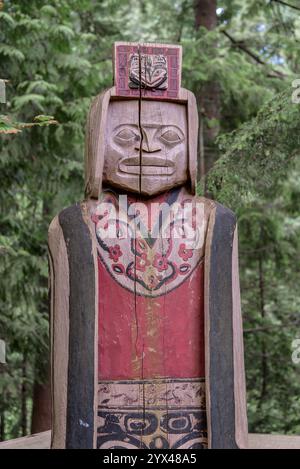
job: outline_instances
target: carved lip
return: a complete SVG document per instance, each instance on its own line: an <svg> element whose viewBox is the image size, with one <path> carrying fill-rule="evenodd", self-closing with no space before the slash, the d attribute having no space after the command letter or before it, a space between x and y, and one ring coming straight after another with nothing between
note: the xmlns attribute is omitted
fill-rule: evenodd
<svg viewBox="0 0 300 469"><path fill-rule="evenodd" d="M140 167L140 159L138 155L133 157L128 157L121 160L119 164L119 169L120 171L128 174L139 175L142 168L142 175L165 176L169 176L173 174L175 170L175 165L172 161L159 157L150 156L142 157L142 163Z"/></svg>

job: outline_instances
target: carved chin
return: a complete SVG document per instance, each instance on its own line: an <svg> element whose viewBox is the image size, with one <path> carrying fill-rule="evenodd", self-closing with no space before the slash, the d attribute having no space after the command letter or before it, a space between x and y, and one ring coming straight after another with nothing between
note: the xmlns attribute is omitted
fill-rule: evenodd
<svg viewBox="0 0 300 469"><path fill-rule="evenodd" d="M162 177L154 182L152 176L151 178L143 177L141 185L141 191L137 190L140 194L145 195L152 196L166 191L178 186L184 185L187 181L187 177L184 179L179 180L173 179L171 180L167 177Z"/></svg>
<svg viewBox="0 0 300 469"><path fill-rule="evenodd" d="M150 196L155 195L168 190L175 187L180 186L185 184L187 180L187 175L183 175L176 177L176 173L171 177L167 175L160 175L160 176L155 173L155 178L153 175L149 175L143 174L141 181L140 180L139 174L132 174L120 173L119 171L110 177L104 176L104 181L112 187L116 187L123 190Z"/></svg>

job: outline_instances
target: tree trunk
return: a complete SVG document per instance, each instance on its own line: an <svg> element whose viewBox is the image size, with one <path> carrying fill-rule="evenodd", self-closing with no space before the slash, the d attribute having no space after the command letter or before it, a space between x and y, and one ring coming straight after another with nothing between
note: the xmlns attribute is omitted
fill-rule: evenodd
<svg viewBox="0 0 300 469"><path fill-rule="evenodd" d="M3 410L1 410L0 417L0 441L4 441L5 439L5 414Z"/></svg>
<svg viewBox="0 0 300 469"><path fill-rule="evenodd" d="M216 27L217 23L217 17L216 13L217 5L217 0L195 0L194 4L195 16L195 25L197 30L199 27L204 26L207 30L212 30Z"/></svg>
<svg viewBox="0 0 300 469"><path fill-rule="evenodd" d="M26 379L27 381L26 367L27 369L26 362L26 358L24 354L22 365L22 375L21 396L21 428L22 436L26 436L27 434L27 386Z"/></svg>
<svg viewBox="0 0 300 469"><path fill-rule="evenodd" d="M34 385L33 394L33 408L32 412L31 433L37 433L49 430L51 427L51 397L50 374L50 365L49 370L46 382L45 384L35 381Z"/></svg>
<svg viewBox="0 0 300 469"><path fill-rule="evenodd" d="M261 385L260 402L260 406L266 398L267 390L267 386L268 370L267 357L266 342L264 336L262 337L261 360L261 374L262 372L261 379L262 377ZM264 321L266 315L265 310L265 287L264 283L263 260L260 254L259 263L259 287L260 309L261 317Z"/></svg>
<svg viewBox="0 0 300 469"><path fill-rule="evenodd" d="M220 99L220 88L217 82L212 81L205 84L197 94L198 107L200 111L200 120L203 120L203 139L204 143L200 155L198 168L198 178L202 178L209 170L218 157L218 153L215 144L215 139L219 132L219 127L218 122L221 116L220 110L221 106ZM195 29L199 30L200 27L204 27L210 31L216 28L217 22L217 16L216 12L217 4L217 0L195 0L194 4L195 22ZM213 121L213 125L209 125L209 121Z"/></svg>
<svg viewBox="0 0 300 469"><path fill-rule="evenodd" d="M50 352L46 360L42 357L38 357L35 368L35 379L33 389L33 403L31 423L31 433L33 434L49 430L51 427L51 414L52 410L51 399L51 379ZM43 200L43 215L46 219L51 211L51 210L47 200ZM42 306L41 311L50 311L50 299L51 295L49 287L48 289L48 298ZM41 285L46 288L49 286L43 277L41 280Z"/></svg>

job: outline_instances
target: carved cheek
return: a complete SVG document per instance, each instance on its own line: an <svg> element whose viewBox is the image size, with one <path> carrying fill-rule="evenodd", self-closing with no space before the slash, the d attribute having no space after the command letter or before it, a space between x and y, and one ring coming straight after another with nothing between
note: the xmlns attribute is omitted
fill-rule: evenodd
<svg viewBox="0 0 300 469"><path fill-rule="evenodd" d="M124 150L123 152L121 148L119 148L115 145L113 145L107 144L105 152L104 173L105 176L108 177L112 174L116 173L118 167L118 163L120 159L124 156Z"/></svg>
<svg viewBox="0 0 300 469"><path fill-rule="evenodd" d="M174 160L176 171L175 169L174 178L174 182L183 181L187 180L187 155L186 146L182 143L179 148L176 151L175 157Z"/></svg>
<svg viewBox="0 0 300 469"><path fill-rule="evenodd" d="M182 144L177 145L171 149L166 152L166 158L173 161L176 165L176 167L182 168L183 167L187 165L187 155L186 146L184 142L180 143Z"/></svg>
<svg viewBox="0 0 300 469"><path fill-rule="evenodd" d="M133 156L137 153L134 149L132 144L129 148L129 146L124 146L117 144L114 141L112 144L108 144L106 148L105 154L104 175L104 179L113 183L119 184L123 184L126 179L127 181L129 177L133 182L134 175L124 173L120 167L120 163L124 158Z"/></svg>

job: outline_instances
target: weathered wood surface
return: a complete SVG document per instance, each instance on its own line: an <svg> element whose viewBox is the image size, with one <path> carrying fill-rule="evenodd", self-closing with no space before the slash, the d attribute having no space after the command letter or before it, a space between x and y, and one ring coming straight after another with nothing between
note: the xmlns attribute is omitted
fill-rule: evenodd
<svg viewBox="0 0 300 469"><path fill-rule="evenodd" d="M67 382L68 368L69 334L69 266L66 245L59 222L58 217L55 217L49 228L48 242L49 252L50 277L51 319L50 325L51 335L51 370L52 404L52 423L54 443L56 448L65 448L66 434L67 394ZM55 402L55 409L53 405Z"/></svg>
<svg viewBox="0 0 300 469"><path fill-rule="evenodd" d="M86 132L85 175L86 193L88 197L98 198L102 188L102 182L106 182L114 186L141 194L152 195L187 182L192 194L194 194L197 174L197 151L198 117L195 97L190 91L181 89L178 100L170 103L158 101L142 100L139 106L139 100L124 101L115 97L115 88L111 88L95 98L91 106L88 118ZM127 165L122 161L126 156L133 160L127 164L140 171L135 175L123 172ZM167 142L166 136L168 129L178 136L178 142ZM160 177L165 167L170 173L172 168L177 170L164 177ZM181 143L181 152L178 151L178 143ZM149 165L149 157L154 161ZM118 166L122 158L121 168ZM133 166L134 157L137 161ZM111 164L105 164L105 160Z"/></svg>
<svg viewBox="0 0 300 469"><path fill-rule="evenodd" d="M53 314L53 374L54 418L52 447L96 447L95 438L98 432L97 447L120 446L126 448L198 448L207 446L215 448L247 446L247 426L242 353L242 336L237 275L237 246L233 249L235 221L232 211L194 195L197 166L198 117L195 96L190 92L180 88L181 49L175 45L121 43L115 47L115 86L95 99L89 113L86 137L86 201L63 211L58 217L58 225L52 234L52 282L55 288L52 294ZM178 214L176 207L184 208L186 203L192 205L191 215ZM130 200L120 217L120 195ZM197 247L190 247L186 228L192 231ZM118 228L115 235L107 235L113 218ZM193 219L199 204L204 208L199 220ZM159 204L173 212L172 222ZM193 405L189 406L186 396L187 388ZM189 226L174 235L187 221ZM119 214L111 217L112 206ZM122 234L127 226L132 233ZM63 355L63 362L60 368L59 358ZM63 398L59 404L60 389ZM205 396L207 400L207 426ZM96 412L96 395L99 406Z"/></svg>
<svg viewBox="0 0 300 469"><path fill-rule="evenodd" d="M116 440L120 446L128 448L167 447L186 447L196 444L206 445L203 326L203 245L196 250L187 249L182 239L163 239L161 231L158 238L149 239L138 236L136 245L123 238L104 239L98 231L102 223L106 227L106 220L97 206L92 215L95 225L98 244L99 262L99 363L99 446L104 448ZM175 201L180 205L192 199L190 193L184 188L149 199L148 208L152 202L165 202L170 208ZM148 219L141 216L141 223L148 227ZM109 192L106 196L113 202L118 200ZM159 218L158 207L154 217L154 227ZM130 225L130 218L124 213L122 219L126 218L126 225ZM164 219L164 230L169 228L168 222ZM138 430L139 426L148 430L144 433ZM133 200L140 201L136 195ZM207 222L202 221L205 229ZM206 218L210 215L207 209ZM139 268L133 269L134 264Z"/></svg>
<svg viewBox="0 0 300 469"><path fill-rule="evenodd" d="M233 305L232 318L234 326L233 341L234 378L235 413L236 441L239 448L248 448L248 429L246 395L246 382L244 360L243 331L243 324L241 308L239 273L238 244L238 228L236 224L233 238L232 257L232 299Z"/></svg>
<svg viewBox="0 0 300 469"><path fill-rule="evenodd" d="M205 332L207 403L209 448L242 448L247 447L247 423L244 376L243 350L241 345L242 341L241 315L239 300L239 291L236 291L237 259L236 220L234 214L217 203L210 218L206 242L205 269L205 320L206 328Z"/></svg>
<svg viewBox="0 0 300 469"><path fill-rule="evenodd" d="M15 439L5 441L0 443L0 450L3 449L50 449L51 439L51 430Z"/></svg>
<svg viewBox="0 0 300 469"><path fill-rule="evenodd" d="M96 286L97 274L92 236L90 232L89 221L86 217L85 204L76 204L60 213L51 224L49 232L49 250L51 273L51 298L52 312L51 316L52 346L53 441L52 446L56 448L93 448L95 444L95 416L97 404L97 392L95 393L97 382L96 370L97 366L97 349L95 343L97 324L97 304L98 298Z"/></svg>
<svg viewBox="0 0 300 469"><path fill-rule="evenodd" d="M300 436L273 435L259 434L249 434L249 439L248 437L249 444L248 449L300 449ZM3 442L0 443L0 449L49 449L51 440L51 430L48 431L29 436Z"/></svg>
<svg viewBox="0 0 300 469"><path fill-rule="evenodd" d="M106 144L103 180L111 186L144 195L154 195L185 184L188 178L188 155L187 148L188 134L186 108L184 104L162 102L158 101L142 101L139 107L139 100L119 101L110 102L108 109L106 133Z"/></svg>
<svg viewBox="0 0 300 469"><path fill-rule="evenodd" d="M249 449L300 449L300 436L275 435L269 434L249 434Z"/></svg>

